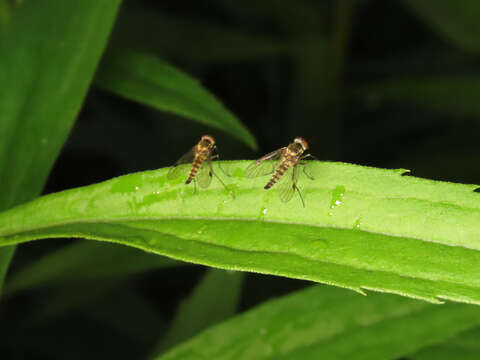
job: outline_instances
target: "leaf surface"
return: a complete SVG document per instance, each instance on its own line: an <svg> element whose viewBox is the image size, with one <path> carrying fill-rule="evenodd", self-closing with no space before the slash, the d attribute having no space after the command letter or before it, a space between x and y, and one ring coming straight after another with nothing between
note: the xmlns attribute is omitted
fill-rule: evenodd
<svg viewBox="0 0 480 360"><path fill-rule="evenodd" d="M0 96L0 189L0 209L5 209L31 199L39 194L58 154L75 120L110 32L120 1L113 0L58 1L50 0L20 2L11 11L8 22L0 32L0 81L3 91ZM5 248L0 255L0 289L14 249Z"/></svg>
<svg viewBox="0 0 480 360"><path fill-rule="evenodd" d="M11 295L19 291L49 285L64 285L75 282L121 277L155 269L171 267L186 264L164 257L160 257L153 254L126 247L108 243L79 241L61 248L26 266L12 275L5 285L5 295Z"/></svg>
<svg viewBox="0 0 480 360"><path fill-rule="evenodd" d="M373 360L394 359L408 355L426 346L438 343L463 330L471 328L480 321L480 307L448 303L442 307L408 299L385 294L375 294L365 297L338 289L316 286L266 303L206 331L161 356L156 360L185 360L216 359L221 360L272 359L291 360L298 359Z"/></svg>
<svg viewBox="0 0 480 360"><path fill-rule="evenodd" d="M237 196L233 200L216 178L208 189L195 192L193 187L184 185L182 179L167 181L168 168L128 175L97 184L48 195L0 214L0 245L10 245L35 239L55 237L76 237L117 242L181 260L227 269L257 272L311 280L358 290L365 289L395 293L434 302L449 299L463 302L480 303L480 242L477 235L480 230L480 196L473 191L477 186L434 181L402 175L406 170L385 170L341 163L315 162L309 167L317 180L310 180L301 173L299 184L306 202L305 209L297 195L288 203L281 202L275 187L267 191L262 188L269 178L246 179L241 176L249 161L223 162L222 168L235 176L224 180Z"/></svg>
<svg viewBox="0 0 480 360"><path fill-rule="evenodd" d="M240 299L241 289L243 282L244 274L239 272L229 272L216 269L210 269L195 288L191 295L181 303L179 308L170 326L162 340L154 352L154 354L158 354L183 341L188 339L203 330L232 316L236 310Z"/></svg>
<svg viewBox="0 0 480 360"><path fill-rule="evenodd" d="M440 344L431 346L423 349L410 357L413 360L448 360L452 359L473 360L479 359L480 347L478 341L480 334L480 327L475 327L475 328L462 332Z"/></svg>
<svg viewBox="0 0 480 360"><path fill-rule="evenodd" d="M480 24L477 19L480 17L480 3L476 0L451 1L449 0L424 0L420 1L414 0L404 0L404 3L415 13L435 30L442 35L448 40L456 44L464 49L476 52L480 51Z"/></svg>

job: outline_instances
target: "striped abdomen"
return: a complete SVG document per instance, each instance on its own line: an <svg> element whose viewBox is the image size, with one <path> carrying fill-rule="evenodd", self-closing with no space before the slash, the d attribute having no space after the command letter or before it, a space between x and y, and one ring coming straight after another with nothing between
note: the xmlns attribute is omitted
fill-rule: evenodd
<svg viewBox="0 0 480 360"><path fill-rule="evenodd" d="M268 189L272 187L280 178L289 168L291 166L295 163L295 159L293 159L289 157L285 157L280 164L271 178L269 182L265 185L264 189Z"/></svg>
<svg viewBox="0 0 480 360"><path fill-rule="evenodd" d="M209 154L209 151L205 152L201 151L203 152L196 152L195 156L189 176L186 182L186 184L188 184L193 180L202 164L207 158Z"/></svg>

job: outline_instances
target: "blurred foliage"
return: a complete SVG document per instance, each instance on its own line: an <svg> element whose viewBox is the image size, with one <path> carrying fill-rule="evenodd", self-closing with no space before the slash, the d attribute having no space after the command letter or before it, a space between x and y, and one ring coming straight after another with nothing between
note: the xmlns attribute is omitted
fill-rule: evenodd
<svg viewBox="0 0 480 360"><path fill-rule="evenodd" d="M40 193L55 160L75 120L107 40L119 5L119 1L86 1L79 3L62 2L59 6L55 1L43 0L36 2L20 3L15 6L11 20L0 33L0 83L3 90L0 97L0 188L0 209L3 210L31 199ZM14 251L14 247L0 248L0 294L7 267ZM66 43L71 46L58 46Z"/></svg>
<svg viewBox="0 0 480 360"><path fill-rule="evenodd" d="M322 286L316 286L270 301L205 331L156 359L161 360L175 360L214 359L218 360L249 359L272 359L289 360L302 359L371 360L390 359L400 356L410 354L421 348L449 339L454 334L470 328L479 321L474 319L480 315L479 306L467 306L451 303L442 307L385 294L372 294L366 297L354 293L346 294L340 289Z"/></svg>
<svg viewBox="0 0 480 360"><path fill-rule="evenodd" d="M96 81L98 87L143 104L151 106L157 109L184 116L190 119L221 130L242 141L255 150L257 146L255 140L246 128L213 96L195 80L161 60L147 55L132 51L109 56L99 71Z"/></svg>
<svg viewBox="0 0 480 360"><path fill-rule="evenodd" d="M126 50L134 50L162 60L194 78L219 99L255 136L262 153L282 146L297 134L308 138L313 154L320 158L383 167L412 169L416 176L467 183L480 183L480 169L475 166L480 149L476 135L480 129L477 95L480 40L480 2L473 0L454 1L448 0L333 0L261 1L209 0L198 2L124 0L106 50L107 57ZM37 196L74 121L75 125L43 191L47 193L93 183L126 173L168 166L206 131L215 135L223 158L248 158L258 155L230 135L170 113L165 113L119 97L92 84L78 114L106 37L112 17L99 14L86 18L81 15L99 8L104 1L0 0L0 173L2 189L0 208L6 208ZM189 294L203 271L195 267L175 267L140 273L139 268L152 270L147 259L143 266L125 266L132 276L113 276L67 283L53 279L75 277L76 272L95 274L106 254L92 249L92 262L85 261L61 276L47 270L45 280L53 285L27 290L4 299L0 306L0 352L2 359L63 359L146 358L167 331L181 300ZM411 359L476 358L478 350L466 340L477 337L478 330L456 329L444 343L421 343L428 348L394 353ZM249 274L239 301L241 311L304 286L305 282ZM59 248L58 241L21 245L11 269L12 280L25 268ZM439 332L450 317L436 307L425 325ZM13 251L0 250L0 274L5 273ZM386 333L392 323L386 322L368 341ZM342 302L355 295L335 288ZM43 266L71 261L67 255ZM85 67L85 72L74 72L75 67ZM56 140L44 144L42 138ZM107 74L98 72L97 79Z"/></svg>

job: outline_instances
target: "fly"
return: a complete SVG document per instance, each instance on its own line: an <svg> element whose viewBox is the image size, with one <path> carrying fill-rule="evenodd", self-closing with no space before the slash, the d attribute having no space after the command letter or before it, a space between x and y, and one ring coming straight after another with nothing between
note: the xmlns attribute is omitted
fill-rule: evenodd
<svg viewBox="0 0 480 360"><path fill-rule="evenodd" d="M304 173L312 180L314 179L306 170L307 162L301 161L307 158L315 158L310 154L304 154L309 147L307 141L301 137L297 137L287 147L283 147L264 156L255 161L248 166L245 171L245 177L250 178L272 174L271 178L263 188L267 190L278 183L280 198L282 202L288 202L293 196L296 190L305 208L305 203L301 192L297 185L299 166L303 166Z"/></svg>
<svg viewBox="0 0 480 360"><path fill-rule="evenodd" d="M177 178L182 174L187 176L185 184L190 184L193 180L196 192L196 183L202 188L208 188L211 182L213 176L215 176L228 191L227 187L224 183L215 173L212 166L211 161L219 158L219 154L212 154L216 150L215 139L209 135L203 135L198 143L180 158L168 172L167 177L170 180ZM191 167L181 166L186 164L191 164Z"/></svg>

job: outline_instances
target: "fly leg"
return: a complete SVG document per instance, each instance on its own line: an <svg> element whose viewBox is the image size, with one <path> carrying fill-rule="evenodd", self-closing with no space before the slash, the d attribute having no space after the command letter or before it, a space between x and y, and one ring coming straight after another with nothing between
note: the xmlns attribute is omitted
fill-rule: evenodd
<svg viewBox="0 0 480 360"><path fill-rule="evenodd" d="M312 174L307 171L307 167L308 163L307 161L300 161L299 164L303 166L303 171L306 176L311 180L315 180L315 178ZM303 160L307 158L311 158L315 160L319 160L316 157L310 154L307 154L303 156L302 155L301 160Z"/></svg>
<svg viewBox="0 0 480 360"><path fill-rule="evenodd" d="M292 186L294 193L295 191L298 193L301 200L304 208L306 207L305 204L304 198L300 189L297 185L298 179L298 168L296 165L293 170L292 177ZM305 166L304 167L305 169Z"/></svg>
<svg viewBox="0 0 480 360"><path fill-rule="evenodd" d="M228 187L222 180L213 170L213 168L211 162L209 162L209 176L210 176L214 175L223 186L233 199L235 199L235 196L232 190L231 191ZM218 157L218 154L214 156Z"/></svg>
<svg viewBox="0 0 480 360"><path fill-rule="evenodd" d="M193 194L195 195L197 191L197 180L195 176L193 179L194 187L194 189Z"/></svg>
<svg viewBox="0 0 480 360"><path fill-rule="evenodd" d="M295 190L297 191L302 202L303 207L305 208L306 206L305 207L305 202L301 191L299 187L298 187L295 183L292 185L294 189Z"/></svg>
<svg viewBox="0 0 480 360"><path fill-rule="evenodd" d="M218 161L218 166L220 169L227 177L231 177L231 176L228 172L224 170L220 163ZM211 156L209 159L210 161L212 160L219 159L220 157L220 156L217 152L216 154ZM216 145L213 151L216 151L217 148ZM217 175L216 177L218 178Z"/></svg>
<svg viewBox="0 0 480 360"><path fill-rule="evenodd" d="M318 158L317 158L311 154L306 154L300 158L303 159L301 160L308 158L312 158L314 160L318 160Z"/></svg>

